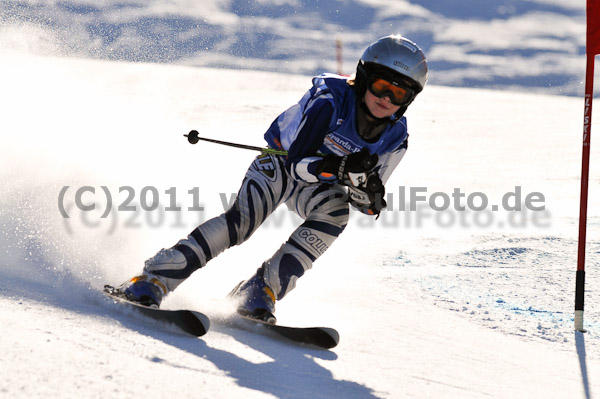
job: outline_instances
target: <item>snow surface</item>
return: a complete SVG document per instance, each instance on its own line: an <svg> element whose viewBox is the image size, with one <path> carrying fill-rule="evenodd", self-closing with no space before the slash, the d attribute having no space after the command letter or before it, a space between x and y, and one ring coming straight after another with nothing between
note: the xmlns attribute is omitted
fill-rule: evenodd
<svg viewBox="0 0 600 399"><path fill-rule="evenodd" d="M236 283L249 276L286 238L298 221L282 208L246 244L229 250L193 276L165 300L165 307L202 310L217 320L209 333L198 340L128 313L105 299L99 291L104 283L118 284L140 271L143 261L161 248L171 246L204 219L219 214L237 188L255 153L211 144L189 145L181 135L194 128L209 137L261 146L263 132L279 113L299 99L311 82L308 76L39 56L2 49L0 67L0 133L0 227L0 397L12 398L180 397L185 398L402 398L409 397L590 398L600 384L600 353L598 277L600 246L600 150L592 145L585 324L588 334L573 333L573 322L583 101L577 98L511 92L428 86L409 111L410 145L407 155L386 186L394 208L376 222L354 212L345 233L299 282L297 289L277 305L281 324L334 326L341 333L341 344L330 352L293 345L254 333L232 329L218 322L232 310L223 298ZM491 200L487 211L435 211L426 205L417 211L399 212L401 188L426 188L428 193L484 193ZM545 211L493 212L488 209L515 188L544 195ZM74 202L78 188L95 187L95 193L83 192L81 205L97 204L95 211L79 212ZM126 202L128 191L134 191L133 212L116 209ZM151 205L152 188L156 188L160 204L156 211L142 211ZM175 186L176 205L165 192ZM114 208L101 218L109 201ZM199 203L187 191L196 189ZM165 211L178 204L182 211ZM204 211L187 210L202 204ZM61 216L61 205L70 217Z"/></svg>

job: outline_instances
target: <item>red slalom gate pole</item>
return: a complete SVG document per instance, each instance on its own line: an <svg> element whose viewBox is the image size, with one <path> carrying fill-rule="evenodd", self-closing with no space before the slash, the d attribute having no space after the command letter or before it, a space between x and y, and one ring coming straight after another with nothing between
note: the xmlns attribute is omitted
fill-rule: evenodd
<svg viewBox="0 0 600 399"><path fill-rule="evenodd" d="M586 57L587 61L586 68L586 74L583 137L581 185L578 253L576 281L575 304L575 314L574 318L575 330L585 332L583 325L585 273L586 232L587 222L588 191L590 150L594 73L595 54L600 54L600 0L587 0L586 5Z"/></svg>
<svg viewBox="0 0 600 399"><path fill-rule="evenodd" d="M595 54L587 54L586 82L585 89L584 115L581 182L580 205L579 231L578 254L576 280L575 309L575 330L585 332L583 325L584 299L585 277L585 263L586 241L588 191L590 152L591 127L592 113L593 87Z"/></svg>
<svg viewBox="0 0 600 399"><path fill-rule="evenodd" d="M338 38L336 41L336 50L337 68L337 72L339 75L343 75L343 69L342 48L342 39Z"/></svg>

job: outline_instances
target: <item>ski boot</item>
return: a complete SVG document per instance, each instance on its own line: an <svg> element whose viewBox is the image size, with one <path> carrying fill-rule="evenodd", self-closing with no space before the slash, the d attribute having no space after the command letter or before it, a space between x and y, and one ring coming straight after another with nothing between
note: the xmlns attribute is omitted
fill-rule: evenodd
<svg viewBox="0 0 600 399"><path fill-rule="evenodd" d="M229 295L231 297L240 301L237 310L240 315L260 320L272 324L276 324L276 319L274 315L276 297L271 289L265 282L261 273L262 269L259 269L255 275L248 280L240 282Z"/></svg>
<svg viewBox="0 0 600 399"><path fill-rule="evenodd" d="M133 278L119 287L119 290L122 295L130 301L135 302L141 305L154 308L159 308L161 301L168 291L166 285L156 277L149 275L141 275Z"/></svg>

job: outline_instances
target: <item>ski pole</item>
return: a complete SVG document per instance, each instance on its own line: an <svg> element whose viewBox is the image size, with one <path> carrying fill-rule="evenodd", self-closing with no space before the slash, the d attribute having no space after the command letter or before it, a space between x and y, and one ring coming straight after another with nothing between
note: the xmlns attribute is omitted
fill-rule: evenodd
<svg viewBox="0 0 600 399"><path fill-rule="evenodd" d="M189 134L184 134L184 137L187 137L189 143L194 144L201 140L218 144L239 148L244 149L260 151L260 152L265 154L282 155L287 155L288 151L275 149L264 147L252 146L248 145L235 143L212 139L208 138L200 137L198 131L194 130L190 130Z"/></svg>

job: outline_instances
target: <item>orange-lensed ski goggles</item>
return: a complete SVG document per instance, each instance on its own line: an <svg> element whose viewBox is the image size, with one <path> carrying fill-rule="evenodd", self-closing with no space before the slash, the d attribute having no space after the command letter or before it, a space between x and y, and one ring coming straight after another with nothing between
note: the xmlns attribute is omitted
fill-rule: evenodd
<svg viewBox="0 0 600 399"><path fill-rule="evenodd" d="M397 83L393 83L379 76L373 76L368 81L368 90L374 95L379 98L387 96L395 106L400 106L407 105L414 99L415 93L413 90L407 87L398 85Z"/></svg>

